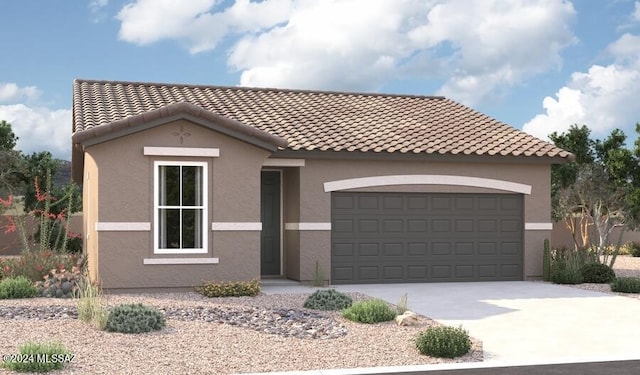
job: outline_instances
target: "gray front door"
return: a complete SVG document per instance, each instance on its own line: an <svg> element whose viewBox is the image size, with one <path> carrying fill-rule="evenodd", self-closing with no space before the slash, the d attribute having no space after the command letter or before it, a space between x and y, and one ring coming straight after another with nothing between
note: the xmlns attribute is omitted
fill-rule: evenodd
<svg viewBox="0 0 640 375"><path fill-rule="evenodd" d="M333 192L332 198L331 278L333 283L376 283L523 280L523 195L512 194L391 193L373 193Z"/></svg>
<svg viewBox="0 0 640 375"><path fill-rule="evenodd" d="M262 224L261 239L261 275L281 275L280 243L281 237L280 188L280 171L263 171L261 174L261 220Z"/></svg>

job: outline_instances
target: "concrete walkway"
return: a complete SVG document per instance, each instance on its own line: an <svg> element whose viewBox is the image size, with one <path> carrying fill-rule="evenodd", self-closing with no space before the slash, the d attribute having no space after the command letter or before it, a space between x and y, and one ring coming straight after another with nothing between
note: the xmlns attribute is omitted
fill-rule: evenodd
<svg viewBox="0 0 640 375"><path fill-rule="evenodd" d="M483 341L486 361L498 364L527 363L549 363L640 359L640 300L568 287L537 282L485 282L481 283L382 284L368 285L343 285L334 287L341 292L359 292L396 304L403 294L407 292L409 309L448 325L456 326L461 325L473 336ZM263 284L263 291L268 294L283 293L310 293L316 289L290 282L269 281Z"/></svg>

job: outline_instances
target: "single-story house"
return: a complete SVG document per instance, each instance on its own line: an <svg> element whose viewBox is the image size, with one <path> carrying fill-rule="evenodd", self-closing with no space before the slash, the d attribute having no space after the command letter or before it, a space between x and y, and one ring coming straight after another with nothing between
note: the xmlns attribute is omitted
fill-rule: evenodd
<svg viewBox="0 0 640 375"><path fill-rule="evenodd" d="M309 281L322 272L330 283L371 283L520 280L541 277L543 239L550 237L550 166L573 158L570 153L445 97L85 80L75 80L73 92L73 177L83 188L85 249L91 277L108 289L184 288L200 284L204 280L247 280L270 276Z"/></svg>

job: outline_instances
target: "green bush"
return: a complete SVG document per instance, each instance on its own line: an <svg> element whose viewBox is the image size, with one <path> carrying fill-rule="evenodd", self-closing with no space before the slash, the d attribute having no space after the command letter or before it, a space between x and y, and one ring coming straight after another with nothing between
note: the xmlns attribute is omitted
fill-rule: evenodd
<svg viewBox="0 0 640 375"><path fill-rule="evenodd" d="M578 252L566 250L556 250L552 256L551 263L550 277L552 282L558 284L579 284L583 282L582 267L586 262L586 257Z"/></svg>
<svg viewBox="0 0 640 375"><path fill-rule="evenodd" d="M640 278L636 277L620 277L615 279L611 285L611 290L615 292L628 293L640 293Z"/></svg>
<svg viewBox="0 0 640 375"><path fill-rule="evenodd" d="M633 241L629 243L628 242L627 246L629 250L630 255L632 255L634 257L640 257L640 241Z"/></svg>
<svg viewBox="0 0 640 375"><path fill-rule="evenodd" d="M581 271L583 278L583 282L588 283L609 283L613 281L616 277L614 271L608 265L600 263L588 263L582 266Z"/></svg>
<svg viewBox="0 0 640 375"><path fill-rule="evenodd" d="M346 309L352 305L353 301L348 295L339 292L334 289L330 289L326 290L318 290L309 296L304 303L303 307L316 310L333 310L331 311Z"/></svg>
<svg viewBox="0 0 640 375"><path fill-rule="evenodd" d="M356 302L342 312L342 316L350 320L357 322L370 324L375 323L393 320L396 315L394 310L384 301L380 299L373 299L369 300L365 300Z"/></svg>
<svg viewBox="0 0 640 375"><path fill-rule="evenodd" d="M22 276L16 277L11 277L4 279L0 283L0 299L8 299L29 298L33 297L37 295L37 290L33 284L32 281Z"/></svg>
<svg viewBox="0 0 640 375"><path fill-rule="evenodd" d="M421 354L434 357L453 358L467 354L471 348L471 341L469 337L468 332L461 327L457 328L446 326L436 326L429 328L417 336L415 343L417 348Z"/></svg>
<svg viewBox="0 0 640 375"><path fill-rule="evenodd" d="M61 344L52 342L42 343L27 342L20 346L18 354L3 363L4 367L12 371L25 372L33 372L42 373L62 369L66 363L72 362L75 356Z"/></svg>
<svg viewBox="0 0 640 375"><path fill-rule="evenodd" d="M153 331L162 329L165 325L165 319L163 314L154 308L139 304L122 304L115 307L109 314L106 323L105 329L110 332L133 333L140 333Z"/></svg>
<svg viewBox="0 0 640 375"><path fill-rule="evenodd" d="M252 296L257 296L260 292L260 282L257 280L252 280L250 281L217 282L210 281L206 281L201 285L194 288L196 292L210 298L217 297L229 297Z"/></svg>

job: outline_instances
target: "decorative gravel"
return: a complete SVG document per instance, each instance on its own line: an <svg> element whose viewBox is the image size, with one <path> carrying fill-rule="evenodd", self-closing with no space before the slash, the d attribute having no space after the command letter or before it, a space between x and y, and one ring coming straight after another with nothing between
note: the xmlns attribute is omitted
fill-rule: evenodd
<svg viewBox="0 0 640 375"><path fill-rule="evenodd" d="M321 312L300 307L308 295L260 295L256 297L224 298L209 299L195 293L169 293L165 294L107 295L107 302L110 307L122 303L141 303L161 309L167 318L167 326L161 331L142 334L125 334L100 331L78 320L74 301L42 298L0 301L0 326L3 338L0 342L0 354L17 353L19 345L26 341L57 341L62 343L76 355L74 361L57 374L223 374L234 373L409 365L437 363L482 361L482 344L474 339L471 353L454 360L433 358L419 354L414 345L414 337L427 327L438 323L421 316L417 326L401 327L392 322L373 324L361 324L348 321L335 312ZM351 294L355 300L367 297L360 294ZM8 374L8 370L0 369L0 374Z"/></svg>

